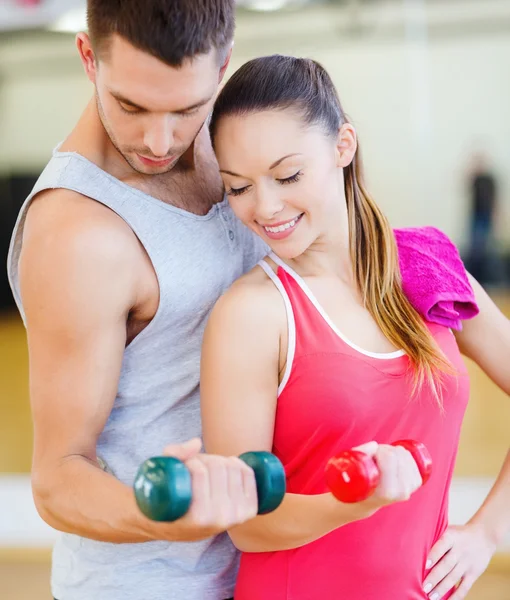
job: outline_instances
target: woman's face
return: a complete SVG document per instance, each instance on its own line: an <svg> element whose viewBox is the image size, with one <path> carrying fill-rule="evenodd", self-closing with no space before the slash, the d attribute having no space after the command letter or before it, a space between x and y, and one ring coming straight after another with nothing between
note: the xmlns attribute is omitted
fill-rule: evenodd
<svg viewBox="0 0 510 600"><path fill-rule="evenodd" d="M338 139L326 135L321 128L304 124L302 118L292 110L263 111L241 116L224 116L218 123L215 139L215 147L221 173L232 209L240 220L262 238L282 258L292 259L300 255L321 239L330 237L334 230L339 231L346 214L343 184L343 168L346 158L342 140L347 130L347 136L354 145L354 150L348 159L349 165L355 150L355 134L350 125L342 126Z"/></svg>

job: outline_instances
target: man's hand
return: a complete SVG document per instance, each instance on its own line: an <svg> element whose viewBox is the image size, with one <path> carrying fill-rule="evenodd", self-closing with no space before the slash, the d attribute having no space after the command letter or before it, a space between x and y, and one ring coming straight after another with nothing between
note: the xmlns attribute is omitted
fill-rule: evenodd
<svg viewBox="0 0 510 600"><path fill-rule="evenodd" d="M183 444L165 447L164 455L175 457L184 462L191 474L192 488L192 501L189 511L181 520L182 524L204 529L204 537L213 536L234 526L239 525L256 517L258 512L258 500L254 471L244 462L236 457L227 457L200 453L201 443L199 439L193 439Z"/></svg>

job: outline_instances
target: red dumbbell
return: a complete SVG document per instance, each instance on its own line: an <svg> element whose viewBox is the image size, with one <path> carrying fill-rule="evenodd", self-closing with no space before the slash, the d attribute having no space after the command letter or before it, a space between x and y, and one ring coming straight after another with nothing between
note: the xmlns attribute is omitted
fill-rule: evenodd
<svg viewBox="0 0 510 600"><path fill-rule="evenodd" d="M353 503L365 500L373 493L379 483L380 475L376 462L373 458L358 450L347 450L330 459L326 467L326 483L333 495L340 501L346 503ZM410 452L416 462L424 484L429 479L432 468L432 459L424 444L411 440L400 440L390 444L394 446L401 446Z"/></svg>

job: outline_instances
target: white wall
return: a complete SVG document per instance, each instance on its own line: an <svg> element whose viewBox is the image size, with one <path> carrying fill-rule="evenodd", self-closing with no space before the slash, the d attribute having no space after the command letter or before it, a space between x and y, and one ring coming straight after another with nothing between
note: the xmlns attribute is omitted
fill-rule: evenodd
<svg viewBox="0 0 510 600"><path fill-rule="evenodd" d="M395 226L433 224L443 229L461 245L466 239L467 200L465 190L465 173L468 160L475 149L485 149L491 157L502 188L501 198L506 219L499 223L499 235L502 245L510 245L510 83L510 2L506 0L470 2L441 0L427 4L428 32L420 26L420 0L406 0L398 2L381 2L359 13L358 34L352 33L346 10L317 9L293 18L285 15L259 18L258 36L243 44L244 23L238 29L235 66L261 53L287 52L316 59L323 63L335 81L345 110L357 128L361 141L369 188ZM264 23L273 22L270 33ZM249 33L257 27L252 23ZM264 40L259 39L264 30Z"/></svg>
<svg viewBox="0 0 510 600"><path fill-rule="evenodd" d="M73 36L44 36L35 34L22 39L0 38L0 171L38 169L44 166L53 147L69 132L94 90L83 73L75 47Z"/></svg>
<svg viewBox="0 0 510 600"><path fill-rule="evenodd" d="M369 187L395 226L431 223L442 228L460 244L464 243L466 222L463 170L470 151L481 145L490 151L501 181L503 201L510 207L510 2L499 0L430 2L428 40L420 26L418 0L404 0L399 2L380 2L358 14L356 35L352 28L351 14L340 8L321 7L305 11L255 16L239 15L237 38L232 68L257 55L279 52L308 56L318 59L328 68L337 84L345 109L358 129L362 145ZM72 37L0 44L0 171L43 167L51 150L69 131L92 92L77 59ZM510 246L510 228L502 224L503 237Z"/></svg>

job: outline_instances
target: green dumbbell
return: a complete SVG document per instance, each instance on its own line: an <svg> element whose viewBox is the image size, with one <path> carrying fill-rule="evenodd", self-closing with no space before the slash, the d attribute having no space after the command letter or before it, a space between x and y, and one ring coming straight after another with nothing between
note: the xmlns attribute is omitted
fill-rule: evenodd
<svg viewBox="0 0 510 600"><path fill-rule="evenodd" d="M134 489L136 501L141 512L150 519L155 521L172 522L177 520L185 515L189 509L192 499L192 488L191 475L188 469L182 461L172 457L159 456L148 459L140 467L134 481ZM281 503L284 497L286 489L286 483L285 472L282 464L276 456L268 452L247 452L238 457L254 470L258 499L258 515L266 514L275 510Z"/></svg>

